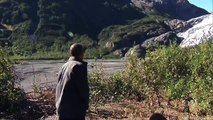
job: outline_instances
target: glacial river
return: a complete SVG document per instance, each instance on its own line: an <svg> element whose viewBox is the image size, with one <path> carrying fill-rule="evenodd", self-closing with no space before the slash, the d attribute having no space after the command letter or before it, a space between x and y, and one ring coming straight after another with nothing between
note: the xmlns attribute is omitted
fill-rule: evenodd
<svg viewBox="0 0 213 120"><path fill-rule="evenodd" d="M59 68L67 61L61 60L38 60L34 61L23 61L18 64L15 64L14 66L17 77L21 80L20 83L21 87L27 92L33 91L32 90L33 85L38 85L38 84L42 86L47 85L55 85L57 80L57 75ZM126 60L122 60L118 59L119 60L96 60L98 61L92 60L86 60L88 63L88 70L89 72L100 71L102 70L105 76L102 77L109 77L114 73L124 68L126 64Z"/></svg>

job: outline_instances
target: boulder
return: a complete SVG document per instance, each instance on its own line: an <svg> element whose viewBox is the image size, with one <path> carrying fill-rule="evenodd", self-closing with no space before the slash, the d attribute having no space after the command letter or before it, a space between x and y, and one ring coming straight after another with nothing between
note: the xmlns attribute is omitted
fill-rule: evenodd
<svg viewBox="0 0 213 120"><path fill-rule="evenodd" d="M135 55L138 57L143 58L144 58L146 53L146 49L140 45L137 45L135 46L128 50L128 51L125 55L125 57L128 57L134 54Z"/></svg>
<svg viewBox="0 0 213 120"><path fill-rule="evenodd" d="M127 53L130 48L126 47L126 48L119 49L114 51L113 54L121 57L124 57L126 53Z"/></svg>
<svg viewBox="0 0 213 120"><path fill-rule="evenodd" d="M180 44L182 40L181 38L177 37L175 33L171 31L166 33L165 33L159 36L150 38L151 39L147 39L144 43L141 44L142 47L150 50L154 50L154 49L159 47L160 45L164 45L168 46L173 42L177 42L175 43Z"/></svg>

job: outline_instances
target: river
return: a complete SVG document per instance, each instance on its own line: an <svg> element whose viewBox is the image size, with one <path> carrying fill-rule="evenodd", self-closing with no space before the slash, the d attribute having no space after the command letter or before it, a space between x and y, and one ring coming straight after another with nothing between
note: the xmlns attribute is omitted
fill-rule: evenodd
<svg viewBox="0 0 213 120"><path fill-rule="evenodd" d="M59 69L66 61L62 60L37 60L35 61L23 61L18 64L16 64L14 65L15 71L16 76L20 79L20 84L23 89L27 92L28 92L32 91L33 85L39 85L43 86L47 85L49 86L53 86L56 84L57 80L57 73ZM86 60L88 63L88 69L89 73L102 70L105 76L101 76L104 77L109 77L114 73L122 69L126 64L126 62L127 61L118 59L119 60Z"/></svg>

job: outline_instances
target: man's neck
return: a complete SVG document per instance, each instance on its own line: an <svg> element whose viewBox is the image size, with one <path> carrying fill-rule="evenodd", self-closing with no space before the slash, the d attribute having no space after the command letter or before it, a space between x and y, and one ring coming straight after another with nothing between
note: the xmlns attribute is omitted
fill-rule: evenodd
<svg viewBox="0 0 213 120"><path fill-rule="evenodd" d="M72 56L68 59L71 60L73 60L82 62L84 60L79 57L76 57Z"/></svg>

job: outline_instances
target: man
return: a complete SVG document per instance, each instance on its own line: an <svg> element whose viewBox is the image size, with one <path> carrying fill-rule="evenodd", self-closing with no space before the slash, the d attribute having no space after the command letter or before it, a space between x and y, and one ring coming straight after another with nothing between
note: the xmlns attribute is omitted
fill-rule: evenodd
<svg viewBox="0 0 213 120"><path fill-rule="evenodd" d="M87 63L83 61L84 55L84 49L82 45L80 44L72 44L70 48L70 52L71 56L67 62L61 67L58 76L58 82L56 88L56 111L59 118L59 120L85 120L86 110L88 109L89 99L89 89L87 77Z"/></svg>

